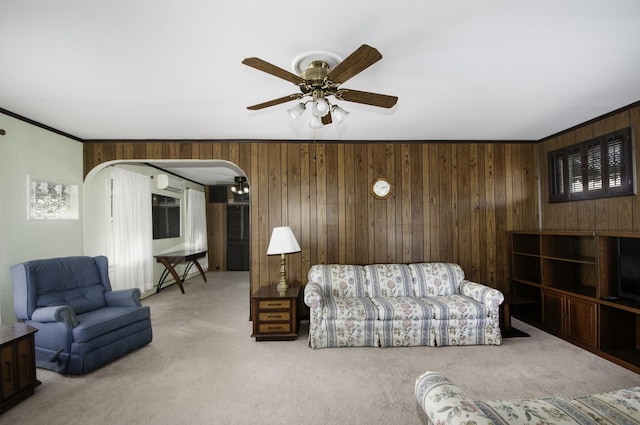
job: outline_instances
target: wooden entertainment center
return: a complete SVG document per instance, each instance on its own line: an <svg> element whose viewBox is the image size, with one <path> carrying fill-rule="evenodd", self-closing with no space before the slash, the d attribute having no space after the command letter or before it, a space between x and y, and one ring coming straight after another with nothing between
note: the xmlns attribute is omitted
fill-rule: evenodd
<svg viewBox="0 0 640 425"><path fill-rule="evenodd" d="M511 250L510 278L511 294L531 300L529 304L513 305L513 316L640 374L640 302L619 297L618 290L618 239L623 238L640 239L640 233L602 232L519 231L510 233Z"/></svg>

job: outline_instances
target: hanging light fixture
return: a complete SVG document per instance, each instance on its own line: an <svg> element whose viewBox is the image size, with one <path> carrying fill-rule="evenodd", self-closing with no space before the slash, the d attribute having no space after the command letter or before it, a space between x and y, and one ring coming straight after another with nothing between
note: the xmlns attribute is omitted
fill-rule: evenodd
<svg viewBox="0 0 640 425"><path fill-rule="evenodd" d="M329 114L339 123L343 122L349 114L349 112L337 105L334 105L328 101L326 97L317 97L317 98L298 103L291 108L287 109L289 116L293 119L298 119L303 115L306 109L306 104L311 102L312 104L311 109L312 115L309 127L318 129L323 127L322 118L327 116Z"/></svg>
<svg viewBox="0 0 640 425"><path fill-rule="evenodd" d="M312 115L310 126L315 130L334 122L341 123L347 118L348 112L330 102L332 101L346 101L378 107L391 108L395 106L398 100L397 96L393 96L370 92L342 88L342 84L380 60L382 56L378 50L366 44L362 44L345 59L332 52L323 50L315 50L304 52L295 58L292 65L293 73L287 71L256 57L249 57L242 60L243 64L293 83L301 92L292 94L247 107L250 110L258 110L296 100L296 105L286 110L292 119L297 119L303 115L308 105ZM321 118L322 127L318 122L317 118Z"/></svg>
<svg viewBox="0 0 640 425"><path fill-rule="evenodd" d="M249 192L249 187L246 176L236 176L234 179L234 184L235 185L231 186L231 191L235 194L241 195L244 194L248 194Z"/></svg>
<svg viewBox="0 0 640 425"><path fill-rule="evenodd" d="M332 118L335 118L338 123L344 122L349 112L337 105L333 105L326 96L332 93L327 93L321 89L314 89L310 95L312 99L301 97L300 102L286 110L292 119L299 119L304 113L308 103L311 103L311 108L312 116L309 125L311 128L318 129L322 128L324 124L332 122ZM327 122L325 121L329 114L329 118Z"/></svg>

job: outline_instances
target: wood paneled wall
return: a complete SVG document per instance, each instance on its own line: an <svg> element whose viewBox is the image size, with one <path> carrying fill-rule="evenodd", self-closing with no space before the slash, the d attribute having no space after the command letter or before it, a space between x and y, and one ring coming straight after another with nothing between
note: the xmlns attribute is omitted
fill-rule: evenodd
<svg viewBox="0 0 640 425"><path fill-rule="evenodd" d="M288 256L288 279L305 282L310 265L318 263L353 263L443 261L458 262L463 268L468 278L506 291L508 283L508 231L514 229L537 229L539 221L538 161L540 157L538 144L479 143L401 143L225 142L183 141L85 142L85 174L104 161L142 159L222 159L232 161L246 172L251 189L251 283L254 288L278 281L279 258L265 256L272 228L281 225L291 225L303 252ZM394 185L391 198L376 201L370 194L370 183L378 176L386 177Z"/></svg>
<svg viewBox="0 0 640 425"><path fill-rule="evenodd" d="M549 196L548 165L547 154L551 151L570 145L586 141L604 134L632 126L632 136L635 153L635 161L636 173L640 170L640 153L635 140L640 129L640 106L636 104L600 119L592 121L545 141L540 145L541 181L541 193L542 229L547 230L623 231L640 231L640 199L637 195L596 200L585 200L552 204L548 202Z"/></svg>

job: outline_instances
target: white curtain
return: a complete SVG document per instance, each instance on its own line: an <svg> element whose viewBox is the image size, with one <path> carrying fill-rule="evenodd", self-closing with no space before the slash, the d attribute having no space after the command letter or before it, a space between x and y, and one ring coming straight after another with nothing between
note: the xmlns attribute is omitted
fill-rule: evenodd
<svg viewBox="0 0 640 425"><path fill-rule="evenodd" d="M112 168L112 212L113 258L112 262L114 273L113 289L139 288L143 292L153 288L152 216L151 203L151 186L150 177L119 168Z"/></svg>
<svg viewBox="0 0 640 425"><path fill-rule="evenodd" d="M206 214L206 208L205 193L191 189L187 189L186 227L185 236L185 249L190 250L197 250L202 251L207 250L207 237ZM204 269L208 269L208 257L200 261Z"/></svg>

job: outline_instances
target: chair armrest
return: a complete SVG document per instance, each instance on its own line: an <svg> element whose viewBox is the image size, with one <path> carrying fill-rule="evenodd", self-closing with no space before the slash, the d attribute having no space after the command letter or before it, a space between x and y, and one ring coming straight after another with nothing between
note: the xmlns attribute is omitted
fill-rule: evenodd
<svg viewBox="0 0 640 425"><path fill-rule="evenodd" d="M44 323L49 322L63 322L68 326L72 328L77 326L78 322L74 311L69 305L62 305L58 306L42 307L35 309L31 317L31 321Z"/></svg>
<svg viewBox="0 0 640 425"><path fill-rule="evenodd" d="M440 373L436 372L427 371L416 380L415 389L416 399L429 418L429 423L436 424L464 424L493 425L493 423L463 391L449 380L448 378Z"/></svg>
<svg viewBox="0 0 640 425"><path fill-rule="evenodd" d="M140 290L137 288L130 289L125 289L121 290L109 291L105 292L105 299L108 306L127 307L141 306L140 297Z"/></svg>
<svg viewBox="0 0 640 425"><path fill-rule="evenodd" d="M461 294L471 298L490 307L492 317L499 317L499 306L504 302L504 295L498 290L479 283L466 280L463 280L460 285L460 290Z"/></svg>

